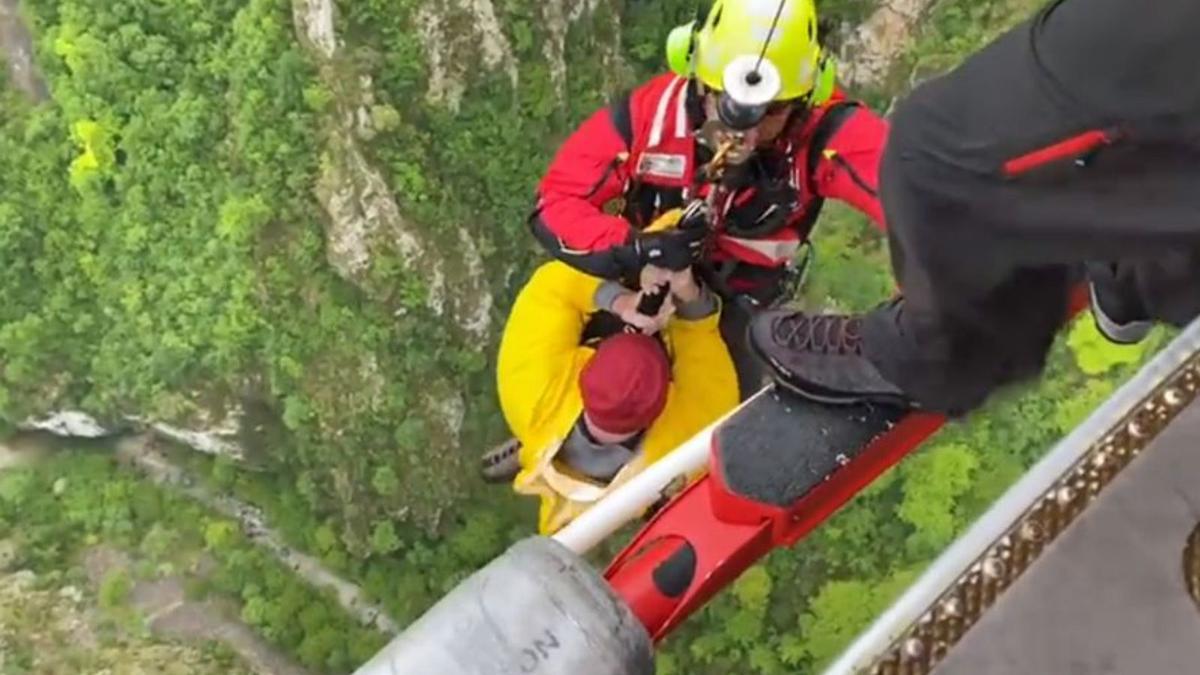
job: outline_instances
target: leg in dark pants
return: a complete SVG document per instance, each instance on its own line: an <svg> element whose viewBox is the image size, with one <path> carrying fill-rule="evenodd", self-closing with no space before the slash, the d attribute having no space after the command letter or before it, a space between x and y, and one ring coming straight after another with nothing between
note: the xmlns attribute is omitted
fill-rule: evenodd
<svg viewBox="0 0 1200 675"><path fill-rule="evenodd" d="M986 231L964 227L948 237L929 225L938 221L914 212L901 238L893 226L891 241L894 270L904 292L903 299L867 314L863 326L864 351L882 375L925 408L953 413L964 412L979 405L994 388L1039 374L1047 351L1066 314L1070 285L1076 275L1073 266L1048 264L1026 267L999 254L999 244ZM909 203L916 209L927 203L897 175L883 184L901 193L892 197L892 204Z"/></svg>
<svg viewBox="0 0 1200 675"><path fill-rule="evenodd" d="M924 407L954 414L979 406L991 392L1004 385L1038 376L1044 365L1045 356L1064 317L1070 282L1076 278L1069 265L1014 269L1007 280L977 297L969 312L931 293L908 293L902 301L868 314L863 327L866 352L884 377L893 382ZM1118 277L1134 289L1149 318L1182 327L1200 314L1200 251L1165 252L1161 259L1117 262Z"/></svg>
<svg viewBox="0 0 1200 675"><path fill-rule="evenodd" d="M1072 156L1026 175L1003 175L1004 156L995 157L991 172L963 172L923 152L930 131L916 115L947 106L963 96L953 76L899 110L881 173L882 196L889 221L894 270L905 295L902 301L868 314L863 327L864 352L883 376L924 407L955 413L974 408L999 386L1038 375L1053 337L1064 319L1069 288L1088 261L1116 261L1116 280L1135 291L1147 318L1182 325L1200 313L1200 202L1184 176L1200 182L1200 154L1187 143L1119 141L1093 155L1083 167ZM1025 108L1010 110L1014 118L1053 109L1053 103L1035 99Z"/></svg>
<svg viewBox="0 0 1200 675"><path fill-rule="evenodd" d="M1141 260L1125 260L1117 263L1117 277L1126 276L1135 290L1148 317L1180 327L1184 326L1200 313L1200 249L1167 251L1159 256Z"/></svg>
<svg viewBox="0 0 1200 675"><path fill-rule="evenodd" d="M740 302L725 299L719 324L719 330L732 358L737 375L740 400L744 401L762 388L766 381L763 365L750 349L747 338L747 328L752 316L752 310Z"/></svg>
<svg viewBox="0 0 1200 675"><path fill-rule="evenodd" d="M1090 290L1093 314L1098 328L1108 339L1120 344L1133 344L1144 338L1153 324L1152 317L1176 325L1182 325L1196 313L1200 288L1196 278L1196 270L1200 270L1200 252L1183 250L1168 252L1156 257L1142 260L1099 261L1090 263L1086 267Z"/></svg>

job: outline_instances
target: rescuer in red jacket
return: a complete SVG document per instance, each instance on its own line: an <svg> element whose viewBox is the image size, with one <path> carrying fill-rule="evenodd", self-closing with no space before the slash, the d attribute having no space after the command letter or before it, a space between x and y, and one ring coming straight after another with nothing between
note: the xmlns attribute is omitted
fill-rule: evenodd
<svg viewBox="0 0 1200 675"><path fill-rule="evenodd" d="M763 371L746 344L746 327L752 312L787 298L804 265L794 264L808 239L826 198L840 199L866 214L882 229L882 211L877 196L877 170L887 134L887 122L836 88L834 62L817 41L817 19L813 0L717 0L705 19L672 30L667 50L672 73L655 77L590 117L563 144L541 182L531 227L539 241L556 257L585 272L610 279L636 280L638 270L649 262L678 270L694 263L697 274L725 300L721 329L738 369L740 394L744 398L759 388ZM669 230L650 227L664 215L687 209L680 222Z"/></svg>

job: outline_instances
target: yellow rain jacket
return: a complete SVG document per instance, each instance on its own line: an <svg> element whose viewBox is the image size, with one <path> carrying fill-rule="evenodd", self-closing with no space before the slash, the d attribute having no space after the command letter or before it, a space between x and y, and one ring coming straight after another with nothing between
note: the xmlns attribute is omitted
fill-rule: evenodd
<svg viewBox="0 0 1200 675"><path fill-rule="evenodd" d="M584 409L578 379L595 350L580 343L589 316L597 310L593 298L603 280L578 271L557 260L540 266L517 297L501 340L497 370L499 399L507 424L521 444L520 459L522 469L513 482L517 493L540 496L539 532L546 534L554 533L615 488L700 431L738 404L738 389L732 361L718 330L719 313L694 321L673 317L662 335L672 359L672 378L664 411L649 428L635 456L606 486L556 465L555 457Z"/></svg>

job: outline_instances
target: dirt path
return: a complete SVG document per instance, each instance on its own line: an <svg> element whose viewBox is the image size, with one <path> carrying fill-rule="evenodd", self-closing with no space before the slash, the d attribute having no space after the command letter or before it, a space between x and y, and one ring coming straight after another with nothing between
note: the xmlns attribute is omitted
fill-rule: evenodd
<svg viewBox="0 0 1200 675"><path fill-rule="evenodd" d="M183 642L158 640L139 631L118 632L109 628L103 612L97 611L78 588L70 585L60 586L61 578L39 577L29 570L11 572L0 570L0 673L72 674L171 675L256 675L248 666L226 662L203 646Z"/></svg>
<svg viewBox="0 0 1200 675"><path fill-rule="evenodd" d="M0 470L32 464L52 453L53 444L44 435L38 434L26 433L7 439L0 440Z"/></svg>
<svg viewBox="0 0 1200 675"><path fill-rule="evenodd" d="M0 0L0 54L6 63L9 78L13 85L36 102L41 102L49 99L49 91L33 59L33 47L30 32L21 17L18 8L19 0Z"/></svg>
<svg viewBox="0 0 1200 675"><path fill-rule="evenodd" d="M214 641L222 643L238 654L249 669L261 675L310 675L303 669L266 642L244 623L229 618L231 610L221 607L210 601L188 601L185 596L185 580L179 576L170 576L162 579L136 582L130 594L128 603L145 618L146 624L155 635L194 644L198 641ZM106 576L114 571L131 569L133 563L125 554L99 545L86 553L84 566L93 588L98 588Z"/></svg>

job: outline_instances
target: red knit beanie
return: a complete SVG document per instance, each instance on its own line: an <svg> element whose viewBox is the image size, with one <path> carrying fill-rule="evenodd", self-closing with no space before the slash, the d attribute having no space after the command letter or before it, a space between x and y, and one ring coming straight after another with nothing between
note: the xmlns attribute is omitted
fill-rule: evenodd
<svg viewBox="0 0 1200 675"><path fill-rule="evenodd" d="M621 333L604 340L579 377L584 409L590 421L602 430L614 434L626 434L646 429L661 413L665 406L670 378L670 366L664 349L653 337L636 333Z"/></svg>

